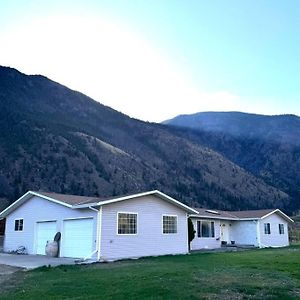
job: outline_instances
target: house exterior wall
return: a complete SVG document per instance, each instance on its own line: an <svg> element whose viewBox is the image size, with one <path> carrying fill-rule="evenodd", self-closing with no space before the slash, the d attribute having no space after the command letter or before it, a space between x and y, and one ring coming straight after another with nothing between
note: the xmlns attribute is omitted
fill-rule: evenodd
<svg viewBox="0 0 300 300"><path fill-rule="evenodd" d="M191 243L191 250L208 249L212 249L219 248L221 247L220 232L220 220L211 219L197 218L192 218L194 229L196 231L195 236ZM197 221L201 220L212 221L214 222L215 232L215 236L214 238L210 238L198 237L197 234Z"/></svg>
<svg viewBox="0 0 300 300"><path fill-rule="evenodd" d="M251 245L258 246L257 229L257 221L256 221L250 220L252 221L235 221L231 222L230 233L230 237L231 241L235 241L236 244L249 245Z"/></svg>
<svg viewBox="0 0 300 300"><path fill-rule="evenodd" d="M63 220L66 219L75 218L92 217L94 220L94 229L93 238L94 242L93 249L96 249L96 233L97 213L89 209L78 209L74 210L39 197L34 196L8 215L6 219L6 224L4 240L4 251L11 251L15 250L20 246L25 246L29 254L36 254L36 222L41 221L56 221L57 231L63 233ZM14 223L15 219L24 219L24 224L23 231L14 231ZM62 234L61 240L63 240L63 236Z"/></svg>
<svg viewBox="0 0 300 300"><path fill-rule="evenodd" d="M100 250L101 260L115 260L125 258L133 258L147 256L151 256L171 254L184 254L188 252L187 212L155 196L152 195L105 205L102 208L102 229ZM137 213L137 235L117 235L117 216L118 212ZM162 217L164 214L169 215L177 215L177 233L173 234L163 234L162 229Z"/></svg>
<svg viewBox="0 0 300 300"><path fill-rule="evenodd" d="M288 228L288 223L279 215L275 213L263 219L259 220L260 247L280 247L287 246L289 245ZM270 223L271 233L272 234L265 234L264 231L264 223ZM284 224L284 234L279 234L279 224Z"/></svg>

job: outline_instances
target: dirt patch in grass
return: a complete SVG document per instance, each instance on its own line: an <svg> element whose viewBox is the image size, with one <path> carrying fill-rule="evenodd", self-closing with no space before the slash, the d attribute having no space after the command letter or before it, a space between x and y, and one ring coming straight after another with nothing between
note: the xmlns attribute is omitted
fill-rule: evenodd
<svg viewBox="0 0 300 300"><path fill-rule="evenodd" d="M25 273L23 269L21 268L14 267L0 264L0 294L7 290L10 290L18 286L22 281L24 277Z"/></svg>

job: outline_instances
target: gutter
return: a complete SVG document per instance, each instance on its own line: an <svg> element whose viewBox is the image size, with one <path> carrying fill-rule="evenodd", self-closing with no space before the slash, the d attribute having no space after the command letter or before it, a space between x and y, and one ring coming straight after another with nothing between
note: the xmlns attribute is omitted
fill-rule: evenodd
<svg viewBox="0 0 300 300"><path fill-rule="evenodd" d="M97 258L97 260L99 260L100 254L100 247L101 231L99 231L99 213L101 209L101 214L102 212L102 207L98 210L91 206L88 207L88 208L95 212L97 212L97 222L96 239L96 248L92 253L87 256L83 258L83 261L90 259L91 259L94 254L98 253ZM101 215L102 218L102 214Z"/></svg>

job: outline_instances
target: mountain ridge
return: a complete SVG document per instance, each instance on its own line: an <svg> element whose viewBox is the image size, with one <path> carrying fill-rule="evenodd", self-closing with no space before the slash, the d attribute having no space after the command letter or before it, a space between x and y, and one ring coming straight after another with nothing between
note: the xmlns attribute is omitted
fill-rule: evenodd
<svg viewBox="0 0 300 300"><path fill-rule="evenodd" d="M300 132L300 117L291 114L285 115L270 116L242 113L234 113L228 112L224 113L214 112L209 113L203 113L193 114L190 120L188 116L167 121L168 126L172 127L183 136L194 142L215 150L257 177L262 179L269 184L278 188L288 193L293 198L292 205L294 210L299 210L300 206L300 187L299 189L300 177L299 173L300 165L300 138L298 133ZM244 118L241 122L240 118Z"/></svg>
<svg viewBox="0 0 300 300"><path fill-rule="evenodd" d="M72 90L41 75L26 75L11 68L0 67L0 124L2 129L0 137L0 202L3 208L28 190L41 190L62 193L69 193L90 196L111 196L149 190L158 189L190 205L205 206L213 208L230 209L279 207L288 209L290 198L287 194L269 185L230 161L220 154L204 146L182 137L176 132L172 132L164 125L146 122L131 118L86 96L79 92Z"/></svg>

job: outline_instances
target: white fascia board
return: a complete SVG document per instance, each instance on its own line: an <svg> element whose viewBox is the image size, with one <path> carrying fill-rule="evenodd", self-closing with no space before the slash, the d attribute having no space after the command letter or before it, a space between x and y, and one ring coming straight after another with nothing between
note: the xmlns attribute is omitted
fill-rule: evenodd
<svg viewBox="0 0 300 300"><path fill-rule="evenodd" d="M149 195L154 193L154 191L151 191L147 192L136 194L131 195L117 198L106 200L101 201L92 203L81 204L75 205L72 207L75 209L80 208L84 208L92 206L100 206L108 204L122 201L130 199L134 199L135 198Z"/></svg>
<svg viewBox="0 0 300 300"><path fill-rule="evenodd" d="M16 206L20 205L27 200L27 198L31 193L29 190L28 192L24 194L24 195L19 198L5 209L0 213L0 218L5 218Z"/></svg>
<svg viewBox="0 0 300 300"><path fill-rule="evenodd" d="M172 203L188 212L198 214L198 211L197 211L167 195L157 190L152 190L154 191L150 191L131 195L113 199L101 201L96 203L90 203L78 205L73 206L73 208L85 208L91 206L100 206L109 204L113 203L127 200L150 195L156 195L165 200L171 203Z"/></svg>
<svg viewBox="0 0 300 300"><path fill-rule="evenodd" d="M293 220L279 209L275 209L275 210L261 217L261 219L263 219L275 213L278 213L284 218L288 221L292 223L294 223L294 220Z"/></svg>
<svg viewBox="0 0 300 300"><path fill-rule="evenodd" d="M197 214L199 215L192 215L194 214L190 215L189 217L196 218L210 219L223 220L240 221L252 221L260 219L258 218L235 218L225 217L209 216L203 215Z"/></svg>
<svg viewBox="0 0 300 300"><path fill-rule="evenodd" d="M46 196L43 195L35 192L30 192L32 195L40 197L55 203L71 208L72 208L72 205L66 203L50 197Z"/></svg>
<svg viewBox="0 0 300 300"><path fill-rule="evenodd" d="M188 206L173 198L157 190L156 191L155 189L154 194L156 194L160 195L163 199L167 200L172 203L176 204L177 206L181 207L188 212L193 213L199 214L200 213L196 210Z"/></svg>
<svg viewBox="0 0 300 300"><path fill-rule="evenodd" d="M235 218L225 217L211 216L199 215L201 214L196 215L192 214L193 215L189 215L189 217L194 218L208 219L223 220L227 220L238 221L241 219Z"/></svg>
<svg viewBox="0 0 300 300"><path fill-rule="evenodd" d="M52 198L50 197L45 196L36 192L30 191L29 191L26 193L14 202L0 213L0 218L4 218L11 212L33 196L36 196L47 200L53 202L67 207L72 208L72 207L73 206L68 204Z"/></svg>
<svg viewBox="0 0 300 300"><path fill-rule="evenodd" d="M71 209L76 209L87 208L101 206L101 202L90 202L92 203L76 204L71 207L73 208Z"/></svg>

